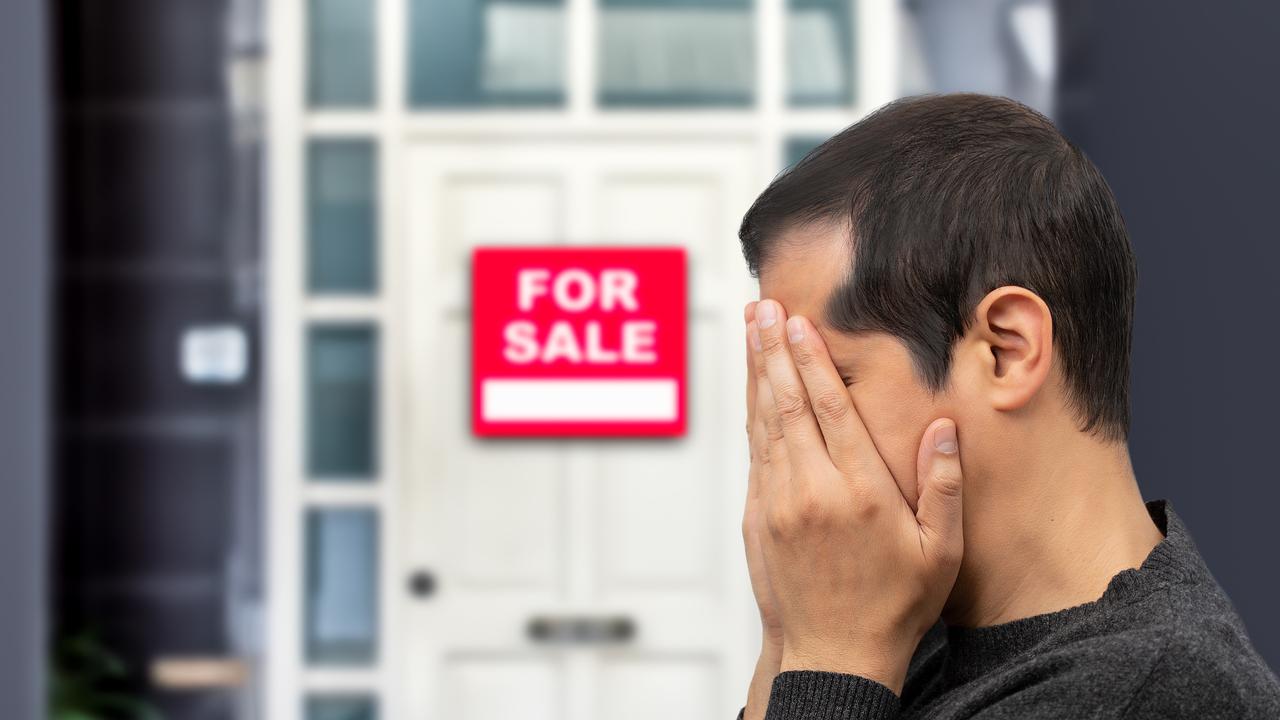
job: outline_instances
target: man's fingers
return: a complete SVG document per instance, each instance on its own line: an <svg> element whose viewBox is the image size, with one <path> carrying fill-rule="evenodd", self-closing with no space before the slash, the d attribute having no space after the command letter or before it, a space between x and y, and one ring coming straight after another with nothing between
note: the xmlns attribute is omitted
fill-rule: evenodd
<svg viewBox="0 0 1280 720"><path fill-rule="evenodd" d="M782 444L782 428L777 416L772 385L768 376L765 359L761 349L761 339L757 324L754 320L747 327L748 342L752 349L752 371L755 376L755 426L765 429L765 441ZM779 453L775 452L773 459L777 460Z"/></svg>
<svg viewBox="0 0 1280 720"><path fill-rule="evenodd" d="M758 403L756 373L756 360L753 346L754 328L754 311L756 302L752 301L744 308L744 317L747 329L745 336L745 355L747 375L747 434L750 452L750 466L748 478L748 498L760 498L767 491L768 479L770 474L767 436L761 417L756 409Z"/></svg>
<svg viewBox="0 0 1280 720"><path fill-rule="evenodd" d="M948 418L934 421L925 431L918 454L917 483L919 491L916 513L916 518L920 528L922 547L926 555L942 566L957 569L963 554L962 500L963 494L963 476L960 459L956 424Z"/></svg>
<svg viewBox="0 0 1280 720"><path fill-rule="evenodd" d="M759 498L766 497L771 488L772 469L767 436L762 420L758 415L750 432L750 440L751 462L748 481L748 498Z"/></svg>
<svg viewBox="0 0 1280 720"><path fill-rule="evenodd" d="M745 337L744 348L747 374L746 393L746 400L747 412L746 427L749 436L753 426L755 414L756 377L750 337L748 333ZM744 307L744 320L747 325L754 321L756 301L751 301Z"/></svg>
<svg viewBox="0 0 1280 720"><path fill-rule="evenodd" d="M754 321L748 324L748 343L751 348L752 370L757 380L755 391L755 411L751 433L752 460L761 466L757 479L758 493L766 498L775 490L779 477L786 477L787 451L782 438L782 429L773 410L774 400L771 386L765 373L762 355L756 348L760 338Z"/></svg>
<svg viewBox="0 0 1280 720"><path fill-rule="evenodd" d="M808 394L794 363L787 334L785 311L779 303L767 299L759 301L755 309L755 323L759 339L764 371L757 373L757 384L767 380L774 400L771 411L786 443L788 455L793 461L826 458L827 454L821 431L811 408Z"/></svg>
<svg viewBox="0 0 1280 720"><path fill-rule="evenodd" d="M811 322L801 316L794 316L787 321L787 330L793 358L830 456L837 466L846 467L856 458L879 457L878 452L852 401L847 388L832 360L824 341Z"/></svg>

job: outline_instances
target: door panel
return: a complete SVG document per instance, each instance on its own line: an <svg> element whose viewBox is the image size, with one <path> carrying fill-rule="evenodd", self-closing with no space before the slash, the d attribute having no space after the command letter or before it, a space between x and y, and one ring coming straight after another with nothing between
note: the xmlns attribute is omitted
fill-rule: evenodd
<svg viewBox="0 0 1280 720"><path fill-rule="evenodd" d="M653 243L656 237L665 242L685 246L696 265L702 265L707 253L718 251L716 239L724 239L717 234L721 186L716 175L675 175L616 173L600 178L597 223L602 235L617 243Z"/></svg>
<svg viewBox="0 0 1280 720"><path fill-rule="evenodd" d="M556 720L562 716L563 672L560 661L552 657L504 657L466 656L453 659L448 665L449 682L445 717L463 720L510 720L514 718L534 720Z"/></svg>
<svg viewBox="0 0 1280 720"><path fill-rule="evenodd" d="M741 426L741 308L751 291L737 253L736 228L756 175L752 144L739 142L657 143L614 139L606 141L436 141L419 143L410 150L402 313L409 351L401 411L406 419L404 498L399 526L406 529L406 573L425 569L438 579L438 593L405 602L405 636L398 638L406 710L411 718L543 717L568 720L698 718L735 713L750 672L750 602L738 532L747 454ZM679 244L689 252L689 423L686 437L658 440L481 440L470 436L467 253L477 244Z"/></svg>
<svg viewBox="0 0 1280 720"><path fill-rule="evenodd" d="M711 657L690 657L639 656L629 657L605 658L602 663L600 690L600 720L702 720L725 716L716 711L717 660Z"/></svg>
<svg viewBox="0 0 1280 720"><path fill-rule="evenodd" d="M442 224L436 241L442 253L442 271L450 273L461 272L467 265L472 247L488 244L556 244L563 241L565 230L564 217L567 201L564 183L554 175L485 175L461 172L447 175L441 179L442 192L439 198Z"/></svg>
<svg viewBox="0 0 1280 720"><path fill-rule="evenodd" d="M468 592L503 592L514 587L553 591L560 586L563 557L558 543L563 522L561 497L564 471L563 453L553 446L491 443L472 437L468 422L440 423L446 439L439 447L440 486L448 513L428 513L421 517L438 517L446 529L451 559L449 579ZM441 377L460 379L440 387L449 396L445 404L453 418L467 418L471 393L466 382L469 338L464 318L450 318L446 324L445 340L440 347L446 364Z"/></svg>
<svg viewBox="0 0 1280 720"><path fill-rule="evenodd" d="M724 412L719 384L713 381L716 365L725 360L715 349L722 323L693 316L689 326L688 428L686 437L665 443L604 442L597 446L600 459L600 523L597 531L602 547L599 568L601 594L610 600L625 596L627 592L686 591L711 594L717 590L717 551L707 534L708 524L722 515L723 493L710 481L721 476L718 439L723 435Z"/></svg>

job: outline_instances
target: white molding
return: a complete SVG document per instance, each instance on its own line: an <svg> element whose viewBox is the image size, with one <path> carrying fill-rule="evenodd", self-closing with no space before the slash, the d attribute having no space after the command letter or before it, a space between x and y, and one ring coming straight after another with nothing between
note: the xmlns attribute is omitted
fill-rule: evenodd
<svg viewBox="0 0 1280 720"><path fill-rule="evenodd" d="M302 673L301 690L307 693L323 694L328 693L364 693L379 686L381 669L376 665L366 669L307 669ZM392 717L386 711L384 698L379 697L380 717ZM302 705L302 696L298 697L298 704Z"/></svg>
<svg viewBox="0 0 1280 720"><path fill-rule="evenodd" d="M330 321L335 322L377 322L384 312L384 303L380 298L374 297L344 296L312 296L298 299L302 319L310 323Z"/></svg>
<svg viewBox="0 0 1280 720"><path fill-rule="evenodd" d="M596 74L599 27L599 14L596 0L565 0L568 46L566 58L565 90L568 103L567 112L574 125L591 125L595 123L599 112L596 101ZM563 123L565 118L557 116L555 122ZM558 110L555 115L561 114Z"/></svg>
<svg viewBox="0 0 1280 720"><path fill-rule="evenodd" d="M333 480L306 483L301 489L300 499L305 508L348 508L369 507L380 510L389 505L383 484L374 479L352 479L346 482Z"/></svg>
<svg viewBox="0 0 1280 720"><path fill-rule="evenodd" d="M402 126L408 91L407 68L408 0L378 0L378 137L378 260L381 301L379 307L383 330L380 334L379 442L378 485L380 505L378 636L379 661L374 681L379 692L379 718L407 717L395 672L400 668L405 634L398 632L405 595L405 574L401 557L400 514L396 510L401 493L403 445L402 419L410 403L404 391L410 368L403 349L403 333L392 330L403 326L401 271L404 250L403 171L405 137Z"/></svg>
<svg viewBox="0 0 1280 720"><path fill-rule="evenodd" d="M855 103L869 112L898 97L900 92L899 61L900 26L903 9L898 0L854 0L858 17L855 41L858 79Z"/></svg>
<svg viewBox="0 0 1280 720"><path fill-rule="evenodd" d="M275 720L298 720L303 702L300 683L301 659L301 551L300 482L302 469L300 428L302 345L299 311L303 262L301 247L303 169L301 115L304 90L302 66L305 37L301 0L283 0L268 4L271 55L267 63L268 80L267 197L264 234L267 284L263 339L265 416L263 449L265 506L262 515L265 552L264 588L266 607L263 676L263 717Z"/></svg>

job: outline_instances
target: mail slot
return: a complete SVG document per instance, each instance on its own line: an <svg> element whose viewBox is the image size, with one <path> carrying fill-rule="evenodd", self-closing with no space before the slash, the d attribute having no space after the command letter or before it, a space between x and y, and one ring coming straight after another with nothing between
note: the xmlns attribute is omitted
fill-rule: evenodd
<svg viewBox="0 0 1280 720"><path fill-rule="evenodd" d="M527 635L534 642L550 644L603 644L627 642L634 638L636 631L635 623L630 617L622 616L590 617L576 616L537 616L529 620L527 627Z"/></svg>

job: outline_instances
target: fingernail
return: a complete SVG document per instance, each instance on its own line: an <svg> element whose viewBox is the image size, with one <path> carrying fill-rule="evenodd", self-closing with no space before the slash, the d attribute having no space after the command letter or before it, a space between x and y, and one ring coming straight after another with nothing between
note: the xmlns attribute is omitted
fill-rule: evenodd
<svg viewBox="0 0 1280 720"><path fill-rule="evenodd" d="M751 344L755 351L762 351L762 345L759 334L754 323L748 324L748 337Z"/></svg>
<svg viewBox="0 0 1280 720"><path fill-rule="evenodd" d="M956 426L949 422L936 428L934 432L934 440L935 449L944 454L948 455L953 454L957 451L958 447L956 431Z"/></svg>
<svg viewBox="0 0 1280 720"><path fill-rule="evenodd" d="M786 324L788 331L789 340L793 343L799 342L804 339L805 335L802 319L798 317L793 317L788 319Z"/></svg>
<svg viewBox="0 0 1280 720"><path fill-rule="evenodd" d="M760 329L766 329L772 326L776 321L777 317L776 306L772 301L765 300L760 302L757 306L756 311L756 316Z"/></svg>

